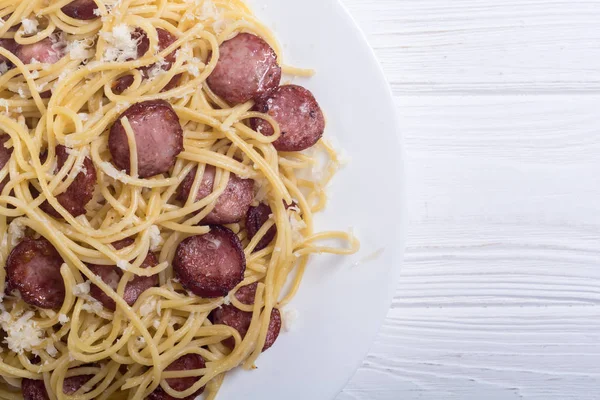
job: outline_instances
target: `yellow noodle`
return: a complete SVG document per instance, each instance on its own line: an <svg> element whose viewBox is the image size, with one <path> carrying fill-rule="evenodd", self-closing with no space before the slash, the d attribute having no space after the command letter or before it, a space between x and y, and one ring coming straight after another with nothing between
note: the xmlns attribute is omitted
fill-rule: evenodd
<svg viewBox="0 0 600 400"><path fill-rule="evenodd" d="M24 233L43 236L53 244L65 261L60 270L67 291L61 310L42 310L25 304L17 295L5 293L0 311L1 318L18 318L32 311L31 321L40 333L40 341L19 354L4 350L0 363L0 399L14 399L22 378L43 380L51 400L73 399L62 392L63 381L71 376L90 375L94 377L74 395L78 400L105 399L142 400L158 387L175 398L187 397L206 385L206 399L214 400L227 372L239 366L250 370L261 353L267 336L272 309L286 307L298 290L312 253L353 254L360 245L351 232L314 232L313 214L326 206L326 187L340 167L340 159L330 143L323 139L311 150L300 153L278 153L271 144L282 136L279 126L271 116L253 111L253 101L231 107L216 95L205 82L220 58L219 45L244 30L262 37L275 49L284 73L309 78L315 71L284 65L282 49L273 33L255 18L243 0L96 0L100 17L86 22L68 17L61 10L70 0L0 0L0 36L26 46L48 38L68 43L66 54L56 64L24 64L13 54L0 46L0 54L15 66L0 76L0 125L9 138L3 145L12 149L11 159L0 171L0 181L8 182L0 195L0 261L4 264ZM190 294L175 278L171 264L179 243L188 236L206 234L211 228L201 224L226 189L231 174L255 181L255 204L268 203L273 214L251 239L243 223L228 225L243 243L247 266L243 282L225 298L203 299ZM118 170L112 163L107 141L112 124L132 103L163 98L172 104L184 130L184 146L170 174L144 179L138 177L137 144L131 120L121 118L130 152L130 174ZM110 46L107 35L122 24L146 31L151 50L138 59L118 62L103 59ZM92 160L97 176L97 189L83 216L73 217L58 200L84 169L86 156ZM209 313L227 303L251 314L251 324L244 338L230 326L211 324ZM181 182L196 167L196 175L189 193L198 193L207 164L216 167L212 194L198 201L192 194L184 201L175 200ZM144 291L131 307L122 297L130 279L157 275L160 285ZM206 368L184 371L165 371L166 367L185 354L198 354L206 360ZM115 290L90 270L89 264L108 266L118 264L123 270ZM138 69L159 63L172 52L176 58L170 69L150 78ZM103 307L85 291L92 284L116 302L115 312ZM254 305L242 304L234 295L240 287L258 283ZM177 393L165 378L199 377L194 386ZM157 28L166 29L178 39L167 48L157 52ZM249 127L251 118L260 118L273 126L274 134L267 137ZM131 74L134 82L121 94L112 91L116 78ZM27 35L25 25L10 31L26 18L38 21L38 31ZM256 251L257 244L275 227L277 236L266 248ZM56 145L66 146L68 156L58 169ZM136 242L118 251L110 243L130 237ZM158 265L142 269L148 252L156 252ZM39 208L45 201L63 217L54 219ZM179 84L166 92L163 88L178 74ZM0 287L6 287L6 270L0 269ZM231 350L223 343L231 338L236 346ZM52 90L51 98L42 98L39 93ZM31 363L32 354L38 355L40 363Z"/></svg>

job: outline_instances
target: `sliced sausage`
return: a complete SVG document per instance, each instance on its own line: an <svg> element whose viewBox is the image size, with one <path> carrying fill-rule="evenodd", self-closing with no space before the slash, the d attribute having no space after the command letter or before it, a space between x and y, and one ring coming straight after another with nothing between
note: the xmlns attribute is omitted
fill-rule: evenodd
<svg viewBox="0 0 600 400"><path fill-rule="evenodd" d="M319 105L310 91L300 86L294 85L284 85L270 93L268 97L257 102L254 109L259 112L268 114L278 123L281 130L281 137L272 144L278 151L301 151L311 147L322 137L325 127L325 118ZM273 128L266 120L255 118L251 120L252 128L266 136L270 136L274 134Z"/></svg>
<svg viewBox="0 0 600 400"><path fill-rule="evenodd" d="M93 197L95 188L97 181L97 175L92 161L89 157L85 157L81 170L77 175L66 191L56 196L58 201L69 213L75 217L86 214L85 206ZM59 145L56 147L57 167L56 171L60 170L68 159L69 155L68 150L65 146ZM56 218L61 218L61 215L46 201L39 207L46 213Z"/></svg>
<svg viewBox="0 0 600 400"><path fill-rule="evenodd" d="M278 86L281 80L281 69L277 62L277 55L267 42L255 35L247 33L241 33L233 38L221 44L219 48L220 55L216 67L207 80L208 84L212 91L228 103L232 105L240 104L252 99L258 98Z"/></svg>
<svg viewBox="0 0 600 400"><path fill-rule="evenodd" d="M37 380L27 379L23 378L21 384L21 388L24 400L50 400L43 380ZM64 379L63 386L63 392L66 394L73 394L83 386L83 385L94 377L91 375L82 375L66 378Z"/></svg>
<svg viewBox="0 0 600 400"><path fill-rule="evenodd" d="M201 369L205 368L205 362L202 356L195 354L188 354L179 358L168 366L164 371L187 371ZM170 378L166 380L170 387L176 391L181 392L186 390L193 386L202 377L183 377L181 378ZM204 387L201 388L193 394L182 399L177 399L174 397L169 395L159 386L148 396L147 400L192 400L204 392Z"/></svg>
<svg viewBox="0 0 600 400"><path fill-rule="evenodd" d="M219 197L213 209L204 219L202 223L209 224L227 224L239 222L244 218L254 198L254 181L250 179L243 179L232 173L231 174L225 190ZM207 165L200 185L195 200L198 201L210 195L213 191L216 169L214 166ZM196 175L196 168L186 176L181 185L178 194L178 199L185 202L188 198Z"/></svg>
<svg viewBox="0 0 600 400"><path fill-rule="evenodd" d="M0 169L4 168L9 161L13 152L13 148L7 148L3 145L11 138L8 134L0 134ZM7 176L0 184L0 192L2 192L4 188L9 181L9 179Z"/></svg>
<svg viewBox="0 0 600 400"><path fill-rule="evenodd" d="M141 294L146 290L152 287L158 286L159 282L158 274L149 277L141 276L134 276L126 285L124 290L123 299L131 306L135 303ZM106 284L116 291L119 283L124 272L117 266L93 265L88 265L89 269L95 274L99 276ZM90 293L95 299L99 301L108 309L114 311L116 310L116 302L96 285L91 285L90 289ZM156 266L159 262L153 252L149 252L140 267L145 268ZM135 241L129 238L113 243L113 247L118 250L131 246Z"/></svg>
<svg viewBox="0 0 600 400"><path fill-rule="evenodd" d="M63 7L61 9L63 13L72 18L80 20L91 20L99 17L95 12L97 13L98 7L94 0L75 0Z"/></svg>
<svg viewBox="0 0 600 400"><path fill-rule="evenodd" d="M109 147L115 166L130 173L130 154L127 134L121 122L122 117L127 117L133 130L137 146L138 168L138 174L140 178L146 178L167 172L175 164L177 155L183 150L183 131L177 115L170 104L163 100L152 100L134 104L121 114L110 130L109 141Z"/></svg>
<svg viewBox="0 0 600 400"><path fill-rule="evenodd" d="M0 47L4 48L12 53L16 53L16 51L18 47L18 45L14 39L11 39L7 38L5 39L0 39ZM0 56L0 63L4 62L8 64L8 66L12 66L12 65L7 58L1 55Z"/></svg>
<svg viewBox="0 0 600 400"><path fill-rule="evenodd" d="M250 326L252 317L252 313L240 310L231 304L229 305L224 305L214 310L211 314L211 319L214 324L227 325L237 330L240 334L242 338L244 338ZM262 352L266 350L272 346L278 337L282 323L279 309L274 308L271 313L271 317L265 342ZM240 288L236 293L236 298L242 303L248 305L253 305L255 301L257 283ZM235 340L231 337L223 342L229 348L233 349L235 345Z"/></svg>
<svg viewBox="0 0 600 400"><path fill-rule="evenodd" d="M9 291L17 289L25 302L31 305L46 309L58 309L62 306L65 296L65 287L63 279L60 273L60 268L64 261L58 252L48 240L41 238L36 240L25 238L11 251L6 264Z"/></svg>
<svg viewBox="0 0 600 400"><path fill-rule="evenodd" d="M63 384L63 392L66 394L73 394L83 387L87 382L93 378L93 375L79 375L70 377L64 379Z"/></svg>
<svg viewBox="0 0 600 400"><path fill-rule="evenodd" d="M177 276L185 288L198 296L206 298L214 298L224 296L243 280L246 266L245 257L241 243L235 233L226 227L218 226L211 226L211 230L207 234L189 237L181 242L178 247L173 262L173 267Z"/></svg>
<svg viewBox="0 0 600 400"><path fill-rule="evenodd" d="M250 207L246 217L246 227L250 241L267 221L272 213L271 209L267 204L261 203L255 207ZM267 247L273 240L277 232L276 226L272 226L261 239L255 247L254 251L259 251Z"/></svg>
<svg viewBox="0 0 600 400"><path fill-rule="evenodd" d="M64 49L49 37L35 43L26 45L19 45L16 50L16 56L25 64L30 64L36 61L42 63L53 64L59 61L64 55Z"/></svg>
<svg viewBox="0 0 600 400"><path fill-rule="evenodd" d="M50 400L46 390L45 385L43 380L36 380L23 378L21 383L21 387L23 398L25 400Z"/></svg>
<svg viewBox="0 0 600 400"><path fill-rule="evenodd" d="M132 75L124 75L114 81L111 86L112 90L115 94L119 95L121 94L133 84L134 80L134 76Z"/></svg>
<svg viewBox="0 0 600 400"><path fill-rule="evenodd" d="M157 27L158 43L159 52L167 48L178 39L168 31ZM113 83L112 88L113 92L117 94L121 94L134 83L134 79L133 75L126 75L119 78ZM145 32L140 30L136 30L136 35L140 35L140 44L138 47L138 58L143 56L149 47L149 41ZM161 68L164 71L168 71L176 60L176 53L172 52L165 57L165 62ZM170 90L175 87L179 82L181 77L181 73L172 78L170 82L164 87L162 91ZM145 80L149 78L149 72L154 66L154 64L140 69ZM140 55L140 48L145 51Z"/></svg>

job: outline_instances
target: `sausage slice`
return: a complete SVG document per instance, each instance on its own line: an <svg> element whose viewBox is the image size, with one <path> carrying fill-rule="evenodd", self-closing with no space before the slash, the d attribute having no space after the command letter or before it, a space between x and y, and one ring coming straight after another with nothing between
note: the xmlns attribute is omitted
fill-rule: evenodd
<svg viewBox="0 0 600 400"><path fill-rule="evenodd" d="M201 369L205 368L205 362L202 356L195 354L187 354L176 360L167 367L164 371L184 371ZM183 378L170 378L165 380L171 388L179 392L185 391L194 385L201 377L187 377ZM181 400L169 395L159 386L148 396L148 400ZM198 391L191 395L182 399L184 400L192 400L204 392L204 386L198 390Z"/></svg>
<svg viewBox="0 0 600 400"><path fill-rule="evenodd" d="M61 8L62 12L68 16L75 19L82 20L91 20L99 17L94 12L99 9L94 0L75 0Z"/></svg>
<svg viewBox="0 0 600 400"><path fill-rule="evenodd" d="M261 203L255 207L250 207L246 217L246 227L250 241L267 221L272 213L271 209L267 204ZM255 247L254 251L259 251L267 247L272 242L278 230L273 225L261 239Z"/></svg>
<svg viewBox="0 0 600 400"><path fill-rule="evenodd" d="M218 226L211 226L210 232L204 235L192 236L182 241L177 248L173 263L174 271L184 287L198 296L206 298L214 298L224 296L243 280L246 266L245 257L241 243L235 233L226 227Z"/></svg>
<svg viewBox="0 0 600 400"><path fill-rule="evenodd" d="M25 64L30 64L36 61L42 63L53 64L59 61L64 55L64 49L56 43L49 37L35 43L26 45L19 45L16 50L16 56Z"/></svg>
<svg viewBox="0 0 600 400"><path fill-rule="evenodd" d="M60 273L60 268L64 261L58 252L48 240L41 238L36 240L25 238L11 251L6 264L9 291L17 289L25 302L31 305L46 309L58 309L62 306L65 296L65 287L63 279Z"/></svg>
<svg viewBox="0 0 600 400"><path fill-rule="evenodd" d="M97 175L92 161L89 157L85 157L82 168L66 191L56 196L58 201L69 213L75 217L86 214L85 206L93 197L95 188L97 181ZM61 169L69 157L68 150L65 146L59 145L56 147L57 165L57 171ZM46 213L56 218L61 218L61 215L46 201L39 207Z"/></svg>
<svg viewBox="0 0 600 400"><path fill-rule="evenodd" d="M134 276L126 285L124 290L123 299L131 306L135 303L141 294L146 290L152 287L158 286L159 282L158 274L149 277L141 276ZM124 272L118 266L93 265L89 265L90 270L97 275L115 291ZM114 311L116 310L116 302L96 285L91 285L90 289L90 293L95 299L99 301L108 309ZM154 253L149 252L142 264L140 268L149 268L157 265L158 261ZM113 243L113 247L118 250L130 246L135 242L129 238Z"/></svg>
<svg viewBox="0 0 600 400"><path fill-rule="evenodd" d="M165 49L175 42L178 39L168 31L157 27L158 43L159 52ZM126 75L119 78L113 83L112 87L113 93L120 94L132 85L134 81L133 75ZM138 46L138 58L143 56L147 51L149 47L149 40L145 32L138 28L134 33L139 37L140 44ZM166 62L160 67L164 71L168 71L176 60L176 53L172 52L166 56L164 60ZM181 77L181 73L172 78L170 82L164 87L162 91L170 90L175 87L179 82ZM150 70L154 67L155 64L149 66L140 68L144 79L148 79Z"/></svg>
<svg viewBox="0 0 600 400"><path fill-rule="evenodd" d="M238 331L243 339L244 338L250 326L252 317L252 313L243 311L230 304L216 309L211 313L211 318L214 324L218 324L230 326ZM265 351L273 345L279 334L282 322L279 309L274 308L272 311L266 340L262 351ZM257 282L239 289L236 294L236 298L243 304L254 305L257 286ZM227 347L233 349L235 345L235 340L231 337L223 342Z"/></svg>
<svg viewBox="0 0 600 400"><path fill-rule="evenodd" d="M278 86L281 80L281 69L277 62L277 55L267 42L255 35L247 33L241 33L233 38L221 44L219 48L220 55L216 67L207 80L208 84L212 91L228 103L232 105L240 104L263 95Z"/></svg>
<svg viewBox="0 0 600 400"><path fill-rule="evenodd" d="M113 162L117 168L130 172L130 155L127 134L121 122L122 117L127 117L133 130L137 146L138 168L138 174L140 178L146 178L167 172L175 164L177 155L183 150L183 131L177 115L170 104L163 100L152 100L134 104L122 114L112 126L109 137L109 148L113 158Z"/></svg>
<svg viewBox="0 0 600 400"><path fill-rule="evenodd" d="M231 174L225 190L217 200L213 210L204 218L203 223L210 224L226 224L235 223L241 221L246 214L254 198L254 181L250 179L243 179L234 174ZM210 195L213 191L214 182L216 170L214 166L207 165L199 188L195 200L198 201ZM188 199L195 177L197 169L193 169L186 177L181 184L178 195L179 200L184 202Z"/></svg>
<svg viewBox="0 0 600 400"><path fill-rule="evenodd" d="M325 118L319 105L311 92L301 86L293 85L285 85L271 92L268 97L257 102L254 109L259 112L266 113L276 120L281 130L281 137L272 144L278 151L301 151L311 147L322 137L325 127ZM252 128L266 136L270 136L275 133L272 127L266 120L255 118L251 120Z"/></svg>
<svg viewBox="0 0 600 400"><path fill-rule="evenodd" d="M18 47L18 45L14 39L11 39L7 38L5 39L0 39L0 47L4 48L12 53L16 53L16 51ZM7 60L9 59L1 55L0 54L0 63L5 62L3 63L7 63L10 68L13 64Z"/></svg>
<svg viewBox="0 0 600 400"><path fill-rule="evenodd" d="M23 378L21 384L21 388L24 400L50 400L43 380L35 380ZM63 392L66 394L73 394L83 386L83 385L94 377L91 375L82 375L66 378L63 380Z"/></svg>

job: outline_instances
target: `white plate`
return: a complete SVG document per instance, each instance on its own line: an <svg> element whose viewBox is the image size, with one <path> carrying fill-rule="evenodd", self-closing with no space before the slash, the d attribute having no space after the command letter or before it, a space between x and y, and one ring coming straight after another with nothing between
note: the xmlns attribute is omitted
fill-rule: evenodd
<svg viewBox="0 0 600 400"><path fill-rule="evenodd" d="M403 155L393 98L375 57L359 29L342 5L335 0L247 0L257 15L273 29L283 45L286 64L314 68L318 75L308 80L294 80L313 91L327 116L328 125L325 137L335 137L352 160L335 178L330 191L330 202L325 212L317 216L317 229L347 229L353 227L362 244L361 253L352 257L313 256L299 293L292 305L299 313L293 332L282 332L275 345L258 359L256 370L230 372L217 399L222 400L241 399L333 399L349 379L367 353L389 307L404 247L403 228L405 224L403 189ZM380 249L386 249L379 257L368 257Z"/></svg>

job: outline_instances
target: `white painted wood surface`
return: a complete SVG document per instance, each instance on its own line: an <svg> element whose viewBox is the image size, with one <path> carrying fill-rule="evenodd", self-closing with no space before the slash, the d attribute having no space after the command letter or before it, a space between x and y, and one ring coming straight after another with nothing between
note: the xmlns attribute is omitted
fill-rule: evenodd
<svg viewBox="0 0 600 400"><path fill-rule="evenodd" d="M408 249L394 303L370 355L337 400L361 400L464 399L471 400L538 399L543 400L600 399L600 0L343 0L368 36L392 85L403 126L407 157L409 208Z"/></svg>

